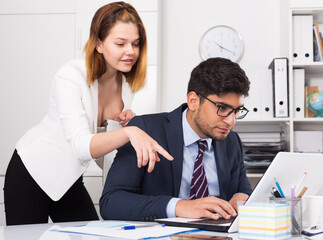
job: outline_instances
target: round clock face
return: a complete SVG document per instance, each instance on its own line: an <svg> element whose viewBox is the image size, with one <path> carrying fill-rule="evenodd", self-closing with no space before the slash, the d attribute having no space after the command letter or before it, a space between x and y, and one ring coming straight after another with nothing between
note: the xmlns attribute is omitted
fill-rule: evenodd
<svg viewBox="0 0 323 240"><path fill-rule="evenodd" d="M209 58L216 57L220 57L229 59L234 62L238 62L242 56L244 48L243 43L241 36L237 32L237 31L230 27L224 25L220 25L211 28L203 35L200 43L200 53L201 57L205 60Z"/></svg>

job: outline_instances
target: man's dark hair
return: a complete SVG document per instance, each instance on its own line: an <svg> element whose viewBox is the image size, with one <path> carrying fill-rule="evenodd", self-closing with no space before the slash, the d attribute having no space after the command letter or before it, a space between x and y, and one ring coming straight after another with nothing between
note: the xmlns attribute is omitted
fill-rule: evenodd
<svg viewBox="0 0 323 240"><path fill-rule="evenodd" d="M187 93L193 91L204 96L215 94L215 95L220 96L230 93L235 93L243 95L247 97L250 86L250 82L243 69L241 69L239 65L227 59L221 58L210 58L205 61L201 62L198 66L193 69L188 86L188 90Z"/></svg>

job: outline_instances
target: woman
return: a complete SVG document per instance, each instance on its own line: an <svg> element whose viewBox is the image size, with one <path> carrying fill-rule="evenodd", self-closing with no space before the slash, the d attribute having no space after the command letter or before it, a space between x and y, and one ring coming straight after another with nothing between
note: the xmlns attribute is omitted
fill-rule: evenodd
<svg viewBox="0 0 323 240"><path fill-rule="evenodd" d="M73 60L62 67L56 74L51 87L49 111L46 117L37 125L28 131L18 142L14 153L7 169L4 190L6 219L7 225L39 223L47 223L49 215L53 222L94 220L99 219L89 195L82 182L82 175L91 160L99 158L130 141L137 153L138 167L144 166L149 162L148 172L153 171L155 161L160 161L157 152L172 161L172 158L159 144L137 127L125 127L109 132L97 133L97 128L103 125L106 119L118 120L120 125L125 126L134 114L129 108L134 93L144 86L147 64L147 46L145 29L139 15L131 5L123 2L116 2L101 7L96 13L92 20L89 39L85 47L86 60Z"/></svg>

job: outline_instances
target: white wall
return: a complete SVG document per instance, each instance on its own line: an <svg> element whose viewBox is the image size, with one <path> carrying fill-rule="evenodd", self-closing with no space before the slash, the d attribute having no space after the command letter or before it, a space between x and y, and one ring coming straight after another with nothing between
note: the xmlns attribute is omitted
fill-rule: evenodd
<svg viewBox="0 0 323 240"><path fill-rule="evenodd" d="M281 42L281 32L286 35L282 39L288 41L288 32L286 28L281 29L281 26L285 27L288 25L281 16L287 16L288 12L287 4L281 6L282 2L287 2L289 1L271 0L199 0L162 0L162 48L161 83L162 87L161 92L161 109L164 111L170 111L186 100L186 93L187 85L192 69L202 60L199 55L199 42L201 37L206 30L216 25L227 25L232 27L238 31L244 40L244 54L239 63L246 72L248 74L254 71L266 69L273 58L281 56L288 51L281 48L285 42Z"/></svg>

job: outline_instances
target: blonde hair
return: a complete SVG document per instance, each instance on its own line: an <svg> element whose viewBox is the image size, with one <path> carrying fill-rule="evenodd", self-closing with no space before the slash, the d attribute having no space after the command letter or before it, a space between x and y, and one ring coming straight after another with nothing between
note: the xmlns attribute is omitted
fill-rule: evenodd
<svg viewBox="0 0 323 240"><path fill-rule="evenodd" d="M111 29L117 22L132 23L136 25L138 29L140 41L139 44L139 56L137 61L132 68L131 71L123 73L131 88L132 92L136 92L142 88L145 84L146 73L147 69L147 41L145 28L139 15L133 6L124 2L115 2L106 5L97 10L92 20L89 38L84 48L88 82L91 86L97 78L98 80L106 71L106 62L102 54L97 51L96 47L98 40L103 41L108 35Z"/></svg>

